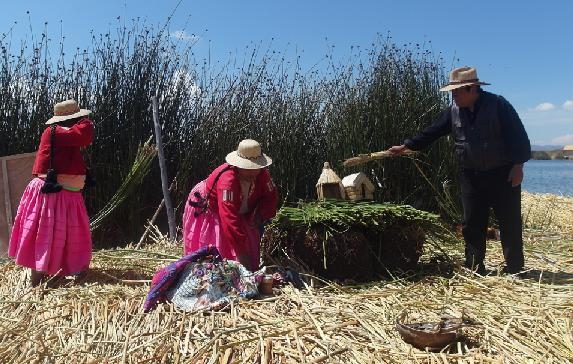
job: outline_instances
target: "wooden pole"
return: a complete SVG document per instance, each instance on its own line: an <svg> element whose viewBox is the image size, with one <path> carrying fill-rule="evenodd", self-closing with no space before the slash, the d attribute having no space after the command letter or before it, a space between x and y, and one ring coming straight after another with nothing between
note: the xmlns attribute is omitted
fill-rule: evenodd
<svg viewBox="0 0 573 364"><path fill-rule="evenodd" d="M161 174L162 191L163 191L165 207L167 213L169 228L169 239L173 244L176 240L176 225L174 213L168 185L168 179L163 148L162 144L161 129L159 122L159 117L157 95L152 96L153 119L156 140L156 144L158 151L158 157Z"/></svg>

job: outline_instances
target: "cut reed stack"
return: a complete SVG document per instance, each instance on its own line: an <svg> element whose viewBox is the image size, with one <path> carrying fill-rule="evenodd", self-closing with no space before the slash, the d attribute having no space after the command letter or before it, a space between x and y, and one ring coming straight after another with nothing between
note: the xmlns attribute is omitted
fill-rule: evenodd
<svg viewBox="0 0 573 364"><path fill-rule="evenodd" d="M325 201L301 203L294 207L283 206L274 220L266 228L262 243L263 260L285 266L294 265L325 279L367 281L416 269L418 261L422 253L426 237L435 235L442 229L437 216L408 206L376 203L329 200Z"/></svg>

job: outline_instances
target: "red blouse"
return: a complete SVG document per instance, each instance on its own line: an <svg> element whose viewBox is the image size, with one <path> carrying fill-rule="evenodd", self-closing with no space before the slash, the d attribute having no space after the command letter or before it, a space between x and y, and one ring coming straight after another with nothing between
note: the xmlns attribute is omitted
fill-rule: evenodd
<svg viewBox="0 0 573 364"><path fill-rule="evenodd" d="M236 167L231 167L221 174L209 197L209 205L211 209L218 211L221 222L221 230L225 241L229 241L233 246L237 252L245 251L247 236L240 223L241 219L240 213L243 197L241 191L241 186L238 173ZM247 200L248 209L245 215L249 221L259 217L263 221L268 220L274 217L276 213L278 201L278 192L268 170L265 167L257 177L250 190ZM207 191L210 191L217 176L223 170L229 166L226 162L213 171L206 180L206 185Z"/></svg>
<svg viewBox="0 0 573 364"><path fill-rule="evenodd" d="M81 153L80 148L91 144L94 136L94 129L92 121L87 118L83 118L77 123L69 128L67 128L57 125L55 130L54 157L52 168L59 174L82 175L86 175L86 166ZM46 174L50 166L51 126L48 126L44 131L41 137L32 172L35 175L42 174Z"/></svg>

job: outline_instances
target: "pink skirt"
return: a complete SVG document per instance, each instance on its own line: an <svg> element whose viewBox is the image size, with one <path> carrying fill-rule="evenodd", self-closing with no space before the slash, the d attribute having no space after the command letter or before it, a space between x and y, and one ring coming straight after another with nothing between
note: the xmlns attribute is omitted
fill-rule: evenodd
<svg viewBox="0 0 573 364"><path fill-rule="evenodd" d="M203 197L206 193L204 180L195 185L188 196L184 211L183 222L184 254L187 255L197 250L202 247L212 245L216 246L222 257L233 260L237 260L238 254L232 244L222 235L220 218L217 212L210 209L195 216L195 212L199 212L199 209L188 204L189 200L196 201L195 192L199 192ZM248 237L247 246L247 252L252 268L257 270L260 263L260 241L261 237L258 229L250 224L246 218L241 219L242 226Z"/></svg>
<svg viewBox="0 0 573 364"><path fill-rule="evenodd" d="M9 243L9 256L15 258L16 264L51 275L70 275L80 273L89 267L92 254L92 244L89 220L81 192L72 192L64 189L57 193L43 194L40 190L44 183L43 179L35 178L27 186L20 201Z"/></svg>

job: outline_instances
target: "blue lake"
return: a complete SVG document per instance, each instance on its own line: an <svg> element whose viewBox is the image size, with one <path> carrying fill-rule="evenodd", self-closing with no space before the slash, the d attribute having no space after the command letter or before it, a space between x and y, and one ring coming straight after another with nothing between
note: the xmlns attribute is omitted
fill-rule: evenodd
<svg viewBox="0 0 573 364"><path fill-rule="evenodd" d="M529 192L536 193L548 193L573 197L573 160L531 160L525 163L524 170L524 180L522 184L522 189Z"/></svg>

